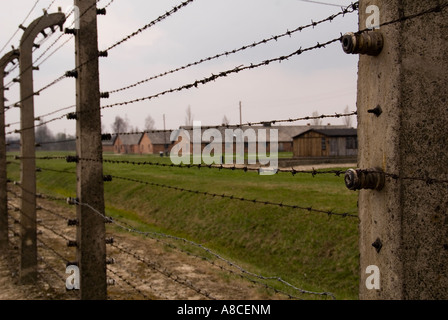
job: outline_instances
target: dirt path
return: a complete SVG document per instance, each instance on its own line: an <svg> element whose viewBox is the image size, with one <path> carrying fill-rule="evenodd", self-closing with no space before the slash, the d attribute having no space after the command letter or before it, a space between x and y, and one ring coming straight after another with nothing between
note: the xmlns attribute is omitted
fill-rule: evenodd
<svg viewBox="0 0 448 320"><path fill-rule="evenodd" d="M190 300L209 299L225 300L289 299L286 295L265 287L258 278L250 277L239 268L208 254L203 249L187 247L185 241L156 237L150 238L127 232L117 232L118 229L108 226L109 237L113 237L113 243L107 246L107 256L116 262L108 266L108 278L112 283L108 288L108 299L129 300L147 299L180 300ZM57 202L39 199L38 203L44 209L38 211L38 218L41 222L38 228L38 254L39 258L38 281L35 286L20 286L18 277L19 255L18 249L20 225L18 211L11 210L10 251L0 253L0 300L61 300L78 299L78 291L66 291L65 286L66 275L65 271L67 261L76 261L76 249L67 247L67 241L75 238L76 227L68 227L67 219L75 219L75 213ZM295 167L296 170L307 170L333 168L334 164ZM18 198L10 202L11 207L18 207ZM339 167L350 167L354 164L340 164ZM299 293L292 293L296 297L301 297Z"/></svg>
<svg viewBox="0 0 448 320"><path fill-rule="evenodd" d="M115 263L108 265L108 278L115 283L108 286L108 299L117 300L152 300L156 299L169 300L234 299L238 300L275 299L289 299L286 295L278 294L246 279L247 274L242 274L240 270L219 259L212 259L204 252L197 248L189 248L185 245L171 239L145 237L126 232L119 232L112 226L108 226L108 237L113 237L113 243L107 246L107 256L114 259ZM67 227L67 219L73 219L74 212L68 212L66 208L56 202L39 199L38 203L43 209L38 211L39 226L38 231L38 254L39 258L38 275L38 283L34 286L22 286L18 284L19 251L18 250L20 225L17 221L20 214L16 211L11 211L10 251L0 255L0 300L67 300L80 298L77 291L65 291L65 280L68 275L65 274L66 262L75 260L75 248L67 248L67 240L75 238L76 227ZM15 199L9 205L18 207L18 203Z"/></svg>

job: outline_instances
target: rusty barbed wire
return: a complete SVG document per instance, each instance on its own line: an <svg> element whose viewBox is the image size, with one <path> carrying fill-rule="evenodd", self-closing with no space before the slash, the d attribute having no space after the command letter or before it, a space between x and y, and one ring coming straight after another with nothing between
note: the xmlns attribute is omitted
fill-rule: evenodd
<svg viewBox="0 0 448 320"><path fill-rule="evenodd" d="M256 47L263 44L266 44L272 41L277 41L282 38L288 36L290 37L294 33L302 31L312 27L313 28L323 23L327 22L331 22L340 15L344 16L348 13L356 12L358 8L358 1L357 3L352 4L345 8L341 8L341 11L326 18L315 22L313 21L309 24L300 26L292 30L287 30L286 32L249 44L243 46L237 49L232 50L221 53L205 58L199 60L188 64L145 79L119 89L108 91L110 94L119 92L127 90L156 79L179 71L184 70L197 65L201 64L205 62L214 60L224 56L228 56L248 49Z"/></svg>
<svg viewBox="0 0 448 320"><path fill-rule="evenodd" d="M50 123L67 118L68 114L64 114L64 115L59 116L46 121L40 121L39 123L32 126L19 129L11 130L4 133L7 135L17 134L19 133L26 130L29 130L43 126L44 126L49 123Z"/></svg>
<svg viewBox="0 0 448 320"><path fill-rule="evenodd" d="M183 2L179 5L168 11L164 14L160 16L156 19L147 24L136 31L120 40L113 44L108 47L105 51L109 51L134 37L139 34L158 23L164 20L181 9L185 7L191 3L195 1L193 0L188 0Z"/></svg>
<svg viewBox="0 0 448 320"><path fill-rule="evenodd" d="M386 177L396 181L399 180L416 181L423 182L427 185L429 186L435 184L435 183L448 184L448 179L432 178L433 177L404 176L399 174L380 171L371 170L367 169L359 169L360 172L365 173L369 172L370 173L376 173L384 175Z"/></svg>
<svg viewBox="0 0 448 320"><path fill-rule="evenodd" d="M325 295L322 293L316 293L310 292L300 289L278 277L267 277L248 271L240 266L224 258L220 255L202 245L187 239L161 233L155 232L145 232L137 230L134 227L127 223L117 219L114 219L110 221L126 231L136 233L152 239L155 241L189 256L192 256L200 260L207 262L213 266L249 281L254 284L262 286L273 291L284 295L291 299L297 299L302 300L301 298L288 293L273 287L266 283L250 278L250 276L262 280L273 280L278 281L291 288L303 294L312 294ZM191 252L176 246L169 242L160 240L160 237L166 238L182 242L198 248L204 251L217 259L234 268L242 272L239 274L233 270L226 268L207 257L197 255ZM334 297L332 294L328 293L328 295Z"/></svg>
<svg viewBox="0 0 448 320"><path fill-rule="evenodd" d="M52 47L56 45L56 43L66 35L65 33L61 33L57 39L49 46L44 50L40 56L33 61L32 65L29 66L19 74L16 78L20 78L20 77L23 73L31 68L37 67L38 68L46 61L52 56L69 42L73 37L73 35L68 38L63 44L58 47L43 60L43 61L36 65L37 62L44 57L47 52L51 50ZM5 88L10 89L14 84L18 83L11 80L10 82L5 85ZM66 17L67 20L74 12L74 9L72 9ZM9 73L15 70L19 65L17 64L10 70L8 70L8 74ZM51 35L44 38L44 42L47 41L54 32L52 32ZM70 26L70 27L74 25L75 22L73 21ZM38 44L41 45L42 43Z"/></svg>
<svg viewBox="0 0 448 320"><path fill-rule="evenodd" d="M260 173L263 168L252 167L248 165L242 165L208 164L171 164L156 162L143 161L143 162L124 160L115 160L103 159L102 162L104 163L119 164L126 164L140 166L156 166L172 168L189 169L203 169L201 168L224 170L236 171L251 172L256 172ZM284 168L280 168L275 170L275 174L282 173L289 173L294 176L300 174L311 174L314 178L314 176L326 174L331 174L340 177L346 172L342 170L297 170L293 168L289 169ZM98 161L94 159L87 159L79 158L79 161Z"/></svg>
<svg viewBox="0 0 448 320"><path fill-rule="evenodd" d="M41 199L53 201L65 202L67 201L67 197L58 197L40 193L35 193L27 190L23 188L20 184L20 182L10 180L8 183L11 183L17 186L23 191L26 193L34 195L37 199ZM12 194L16 197L18 198L22 198L22 196L14 191L15 190L7 189L7 193L8 192Z"/></svg>
<svg viewBox="0 0 448 320"><path fill-rule="evenodd" d="M352 111L354 112L346 113L323 114L316 116L309 116L293 118L286 119L270 120L255 122L247 122L240 124L232 124L210 125L201 125L201 129L232 129L246 127L254 127L260 126L260 130L261 129L265 129L270 127L261 127L262 126L270 125L274 125L280 123L289 123L303 121L316 120L328 118L337 118L348 117L357 115L357 111ZM176 131L187 131L192 130L181 127L177 129L153 130L137 131L123 132L107 133L110 137L114 136L123 135L129 135L149 133L170 133Z"/></svg>
<svg viewBox="0 0 448 320"><path fill-rule="evenodd" d="M92 210L107 221L129 232L135 233L146 236L155 235L161 236L173 239L180 240L191 245L193 245L204 250L218 259L223 261L233 267L237 268L243 273L254 277L259 279L266 280L273 280L278 281L283 284L303 294L319 295L324 296L329 296L335 299L334 294L327 292L313 292L301 289L285 281L279 277L267 277L250 272L224 258L218 254L203 246L192 241L186 239L154 232L145 232L138 230L134 228L128 224L106 216L88 204L80 202L76 199L72 199L71 202L78 205L86 206ZM265 283L261 284L268 289L272 289L277 292L285 294L291 298L295 298L300 299L299 297L296 297L274 288ZM115 242L110 244L111 246L122 250L124 247L117 246ZM133 252L132 255L142 261L144 260ZM251 281L254 283L259 283L252 279ZM120 224L122 222L124 226ZM128 254L131 252L127 252Z"/></svg>
<svg viewBox="0 0 448 320"><path fill-rule="evenodd" d="M52 30L51 34L47 35L43 32L44 37L33 50L33 52L34 52L41 47L40 46L48 40L55 32ZM21 71L19 75L17 76L18 78L26 71L34 67L34 63L38 60L42 58L42 56L50 49L47 49L40 57L29 66L25 69ZM6 84L3 88L7 88L8 89L12 87L13 85L17 83L18 82L11 81L10 82ZM56 0L53 0L46 9L42 9L44 10L44 14L46 14L53 5L55 1ZM13 71L20 66L18 64L6 72L8 72L8 74ZM21 25L20 23L19 29L25 28L23 30L27 29L23 26L24 21ZM65 18L67 18L73 13L73 9L68 16ZM61 38L63 34L55 41L56 42ZM36 28L35 24L32 31ZM56 43L54 43L49 47L51 47ZM37 0L38 3L41 0Z"/></svg>
<svg viewBox="0 0 448 320"><path fill-rule="evenodd" d="M119 228L131 233L134 233L145 236L179 251L206 261L222 270L232 273L248 280L255 284L261 285L278 293L284 294L290 298L301 299L301 298L290 294L266 284L250 278L247 276L251 276L261 280L274 280L303 294L325 295L334 298L334 296L330 293L324 293L312 292L301 289L285 281L279 277L268 277L251 272L232 262L202 245L187 239L174 236L158 232L141 231L135 228L131 225L118 219L106 216L94 208L87 204L83 204L72 198L71 200L66 202L71 202L75 204L88 206L90 208L97 214L101 216L105 221L113 224ZM161 240L160 237L182 242L200 249L228 265L238 270L242 274L238 274L231 270L226 268L205 257L199 256L180 248L178 248L172 244ZM115 242L110 245L114 246ZM44 211L48 209L42 208ZM61 217L62 219L66 219L65 217Z"/></svg>
<svg viewBox="0 0 448 320"><path fill-rule="evenodd" d="M111 4L112 6L112 4L114 1L114 0L110 0L103 8L104 9L108 8Z"/></svg>
<svg viewBox="0 0 448 320"><path fill-rule="evenodd" d="M39 259L38 260L46 266L45 270L49 270L58 277L58 278L63 284L66 280L63 276L50 265L49 262L46 261L45 257L41 256L37 258ZM39 278L40 277L49 284L50 288L52 286L46 281L48 280L44 279L41 273L38 273ZM40 241L38 242L38 243L43 245L44 248L46 246Z"/></svg>
<svg viewBox="0 0 448 320"><path fill-rule="evenodd" d="M55 228L51 226L49 226L43 223L43 221L38 221L38 225L44 228L45 229L50 231L61 238L67 241L71 241L72 239L67 238L65 235L55 230ZM26 218L31 219L27 214L23 212L21 208L11 203L9 203L11 207L14 211L16 211L20 212L20 214L25 216Z"/></svg>
<svg viewBox="0 0 448 320"><path fill-rule="evenodd" d="M5 111L9 110L9 109L15 105L19 104L25 100L30 98L35 95L39 95L42 92L53 86L64 79L70 77L69 72L65 72L63 75L57 78L39 90L35 92L31 95L22 99L19 101L11 105L5 106ZM81 13L78 19L87 13L92 7L96 6L99 1L101 1L102 0L97 0L95 3L88 7L85 11ZM79 69L82 66L89 62L90 61L87 61L76 68L75 70ZM33 66L31 64L31 66L29 68ZM70 11L73 12L73 11L74 10Z"/></svg>
<svg viewBox="0 0 448 320"><path fill-rule="evenodd" d="M244 274L250 275L256 278L266 280L274 280L278 281L282 278L276 277L267 277L250 272L239 266L200 244L199 244L187 239L165 234L156 232L144 232L136 229L127 223L114 218L111 222L124 230L142 235L148 237L173 249L181 252L190 256L193 256L201 260L205 260L212 265L231 273L246 279L255 284L260 284L267 289L271 289L277 293L281 293L291 298L301 299L300 298L289 294L268 285L255 280L243 275ZM206 257L196 255L181 248L179 248L168 242L161 240L158 236L183 242L198 248L206 252L229 265L239 270L243 274L236 274L233 270L227 269ZM292 285L286 282L282 283L288 286L294 288L302 293L309 293Z"/></svg>
<svg viewBox="0 0 448 320"><path fill-rule="evenodd" d="M157 166L170 168L191 169L212 169L236 171L251 172L261 172L260 168L252 167L245 165L238 165L210 164L174 164L146 161L141 162L137 161L123 160L97 159L79 158L75 156L58 156L56 157L41 157L37 160L59 160L68 159L71 163L72 161L100 162L114 164L123 164L139 166ZM315 169L309 170L295 170L293 167L289 169L285 168L280 168L276 170L275 174L282 173L289 173L294 176L300 174L309 174L314 177L319 175L330 174L341 178L346 171L344 170L319 170ZM59 173L67 173L76 174L73 172L39 167L40 170L51 171Z"/></svg>
<svg viewBox="0 0 448 320"><path fill-rule="evenodd" d="M434 7L428 9L417 13L405 16L404 15L396 19L392 20L382 23L379 24L379 27L382 27L397 23L399 23L418 18L427 14L436 13L440 13L447 8L448 8L448 2L446 3L440 4L440 3ZM371 31L371 29L367 28L355 32L357 33L354 34L360 34L366 32Z"/></svg>
<svg viewBox="0 0 448 320"><path fill-rule="evenodd" d="M148 100L151 100L169 93L178 92L187 89L197 88L201 83L202 85L214 81L219 78L228 76L230 74L240 72L244 70L252 69L267 65L273 62L281 62L294 56L303 54L305 52L326 47L326 46L339 41L340 42L343 36L341 36L323 43L317 43L317 45L303 49L302 48L288 55L266 60L257 64L253 64L244 66L239 66L233 69L221 72L219 74L208 77L193 83L187 84L174 89L170 89L153 95L118 103L102 106L101 109L109 108L117 106L121 106L135 103ZM440 12L448 6L448 4L440 5L435 7L413 15L401 17L382 24L384 26L416 18L424 15L430 13ZM370 31L370 29L365 29L357 32L360 33Z"/></svg>
<svg viewBox="0 0 448 320"><path fill-rule="evenodd" d="M67 222L71 219L59 213L47 208L42 206L43 205L39 205L40 209L58 218Z"/></svg>
<svg viewBox="0 0 448 320"><path fill-rule="evenodd" d="M35 66L39 68L40 66L50 58L57 52L61 49L68 43L73 39L73 36L70 36L60 45L54 50L38 64ZM53 44L52 44L35 60L33 64L34 64L40 60L65 34L61 34L56 40Z"/></svg>
<svg viewBox="0 0 448 320"><path fill-rule="evenodd" d="M203 168L225 170L229 170L233 171L238 170L246 172L256 171L260 170L245 166L235 167L237 166L209 165L189 164L183 165L179 165L145 161L141 162L124 160L115 160L103 159L102 162L116 164L125 164L141 166L149 165L150 166L157 166L175 168L188 169L195 168L199 169ZM444 184L448 184L448 179L435 178L431 177L405 176L393 173L363 169L358 169L362 172L366 172L383 174L388 178L395 180L402 180L423 182L428 185L432 185L437 183ZM315 169L309 170L302 170L279 168L276 173L289 173L293 175L302 174L311 174L313 177L322 174L331 174L341 178L346 171L342 170L319 170ZM67 157L74 157L72 156L58 156L56 157L35 157L36 160L67 160ZM79 158L75 157L68 160L73 161L101 161L96 159L87 159ZM65 171L57 171L55 172L66 173L72 173ZM44 170L50 171L51 169L40 168ZM13 156L16 160L21 157Z"/></svg>
<svg viewBox="0 0 448 320"><path fill-rule="evenodd" d="M191 281L182 278L165 269L153 262L149 262L144 259L134 252L127 248L121 245L112 244L111 246L116 248L122 252L134 257L134 258L143 263L147 266L179 284L187 287L191 289L197 293L209 299L213 300L217 300L208 292L196 287Z"/></svg>
<svg viewBox="0 0 448 320"><path fill-rule="evenodd" d="M140 295L146 299L146 300L150 300L150 299L144 292L139 289L131 282L123 276L118 273L111 268L110 267L106 267L107 271L110 272L116 276L122 281L124 282Z"/></svg>
<svg viewBox="0 0 448 320"><path fill-rule="evenodd" d="M195 0L187 0L178 6L174 8L142 28L114 44L109 47L103 52L107 52L112 49L116 47L150 27L161 21L165 19L169 16ZM11 105L5 107L6 112L13 106L35 95L39 95L43 91L54 85L59 82L68 77L66 72L65 74L56 79L38 91L37 91L32 95L21 100ZM75 70L79 70L83 66L87 64L98 57L95 57L84 62L75 68ZM91 9L93 5L92 5L83 12L80 17L84 15L87 11ZM114 1L112 0L106 5L108 6ZM61 48L59 48L50 55L52 55ZM98 2L102 0L98 0L95 4L95 6Z"/></svg>
<svg viewBox="0 0 448 320"><path fill-rule="evenodd" d="M38 119L43 119L43 118L57 113L63 111L74 108L76 108L76 105L69 105L71 106L64 107L48 113L41 115L39 115L35 117L35 121L38 121ZM16 122L9 123L5 125L5 128L9 127L13 125L18 125L22 123L19 121L18 121ZM65 114L61 117L59 117L54 119L50 119L47 123L52 122L58 120L64 117L67 117L68 114ZM46 124L47 122L45 121L41 121L44 122ZM10 132L6 134L10 134L12 133ZM13 133L15 133L16 132L11 132Z"/></svg>
<svg viewBox="0 0 448 320"><path fill-rule="evenodd" d="M343 217L358 218L357 214L351 213L342 213L334 212L331 210L324 210L316 209L312 207L308 207L261 200L254 199L250 199L242 197L232 195L212 193L211 192L194 190L173 186L152 182L145 181L131 178L115 176L116 175L108 175L110 178L134 182L147 185L165 188L183 192L198 194L209 196L216 198L223 198L233 200L258 204L274 206L316 213L321 213L325 214L329 216L338 216ZM41 157L40 160L53 160L57 159L60 160L64 157ZM76 174L75 172L51 170L57 172L71 174ZM70 160L72 162L81 161L76 157ZM47 170L42 168L38 168L41 170ZM92 161L87 159L83 159L87 161ZM93 161L99 161L98 159Z"/></svg>
<svg viewBox="0 0 448 320"><path fill-rule="evenodd" d="M208 196L215 198L220 198L233 200L258 204L273 206L298 210L316 213L321 213L325 214L329 216L336 216L354 218L358 219L357 215L349 213L339 213L327 210L314 209L313 207L306 207L275 202L253 199L231 195L214 193L203 191L194 190L168 185L131 178L121 177L113 175L109 175L113 178L137 183L158 187L179 191Z"/></svg>
<svg viewBox="0 0 448 320"><path fill-rule="evenodd" d="M120 270L124 271L130 275L130 276L139 281L150 288L157 296L161 297L166 300L167 300L171 299L158 290L150 283L140 276L137 275L131 271L129 269L127 266L125 266L117 261L115 261L115 265L117 265L120 269Z"/></svg>
<svg viewBox="0 0 448 320"><path fill-rule="evenodd" d="M314 294L318 295L334 297L331 293L325 292L321 293L311 292L298 288L278 277L267 277L250 272L230 261L224 258L218 254L203 246L192 241L186 239L160 233L150 232L143 232L133 228L133 227L126 223L113 218L108 217L102 214L87 204L82 204L76 200L72 200L75 204L88 206L95 212L103 217L104 219L129 232L137 233L152 238L157 241L188 254L195 256L201 259L205 257L200 257L178 248L169 243L160 240L156 237L163 237L184 242L199 248L210 254L216 258L237 269L242 273L237 275L234 271L217 264L213 261L209 259L205 259L211 264L219 268L224 271L226 271L246 279L255 284L263 286L267 289L270 289L277 293L284 294L290 298L301 299L301 298L282 291L267 284L248 277L251 276L261 280L275 280L303 294ZM51 227L46 225L41 222L40 226L44 227L65 240L70 241L68 238L56 231ZM66 220L68 218L58 215L59 218ZM49 198L45 195L41 195L42 198ZM48 209L41 207L43 211ZM114 247L113 243L110 244Z"/></svg>
<svg viewBox="0 0 448 320"><path fill-rule="evenodd" d="M61 254L55 249L42 240L42 238L40 237L38 237L38 240L41 244L42 242L43 247L44 247L54 254L55 256L59 258L66 263L71 262ZM65 283L65 280L64 281Z"/></svg>
<svg viewBox="0 0 448 320"><path fill-rule="evenodd" d="M28 96L12 104L5 106L6 111L7 110L18 105L24 101L34 96L38 96L44 91L58 83L68 77L67 74L65 74L57 78L40 89L36 91Z"/></svg>
<svg viewBox="0 0 448 320"><path fill-rule="evenodd" d="M333 43L341 41L342 37L343 36L330 40L324 43L317 43L316 45L303 49L301 48L287 55L281 56L276 58L268 59L256 64L244 65L235 67L235 68L220 72L216 75L214 74L201 80L196 80L195 82L188 84L172 89L167 90L148 96L122 102L119 102L107 105L101 106L101 109L103 109L132 104L139 102L151 100L170 93L179 92L184 90L188 90L194 88L198 88L199 85L204 85L211 82L215 81L220 78L229 76L228 75L269 65L274 62L281 62L290 59L291 57L300 55L308 51L323 48Z"/></svg>
<svg viewBox="0 0 448 320"><path fill-rule="evenodd" d="M3 51L17 34L21 28L19 27L23 25L30 16L35 9L38 4L40 1L41 0L36 0L30 11L28 13L23 21L10 38L6 43L0 50L0 53L3 52Z"/></svg>

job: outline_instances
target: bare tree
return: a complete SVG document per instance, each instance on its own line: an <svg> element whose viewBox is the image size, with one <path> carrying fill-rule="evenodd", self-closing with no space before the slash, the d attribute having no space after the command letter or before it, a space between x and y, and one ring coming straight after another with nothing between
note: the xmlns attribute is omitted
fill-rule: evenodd
<svg viewBox="0 0 448 320"><path fill-rule="evenodd" d="M45 125L42 118L40 121L40 122L35 131L35 139L37 143L46 142L50 142L54 140L54 136L50 129L48 128L46 124Z"/></svg>
<svg viewBox="0 0 448 320"><path fill-rule="evenodd" d="M349 128L353 127L352 126L352 116L347 116L343 117L343 119L344 125L348 127ZM350 112L350 111L348 104L344 110L344 114L349 114Z"/></svg>
<svg viewBox="0 0 448 320"><path fill-rule="evenodd" d="M113 122L112 127L113 133L122 133L127 132L129 128L129 124L127 119L123 119L122 117L116 115L114 123Z"/></svg>
<svg viewBox="0 0 448 320"><path fill-rule="evenodd" d="M148 115L145 120L145 127L144 127L146 131L149 131L157 129L155 127L155 120L151 117L153 116Z"/></svg>
<svg viewBox="0 0 448 320"><path fill-rule="evenodd" d="M318 111L314 111L312 114L312 117L316 118L315 119L312 120L312 124L316 126L322 125L322 120L321 118L317 118L317 117L321 116L320 115Z"/></svg>
<svg viewBox="0 0 448 320"><path fill-rule="evenodd" d="M225 114L222 120L222 124L223 126L228 125L230 124L230 120L228 119L226 115Z"/></svg>
<svg viewBox="0 0 448 320"><path fill-rule="evenodd" d="M191 107L189 104L186 111L185 125L188 126L193 126L194 116L192 113L191 108Z"/></svg>

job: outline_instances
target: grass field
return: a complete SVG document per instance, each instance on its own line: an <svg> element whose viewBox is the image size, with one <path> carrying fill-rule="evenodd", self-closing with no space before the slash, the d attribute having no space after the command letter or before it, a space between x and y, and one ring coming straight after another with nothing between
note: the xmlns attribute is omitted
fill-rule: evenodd
<svg viewBox="0 0 448 320"><path fill-rule="evenodd" d="M252 272L266 276L277 276L305 290L333 293L337 299L357 299L358 283L358 222L356 218L333 216L301 210L241 201L174 190L165 187L148 185L117 179L105 183L106 214L128 222L142 230L155 231L188 239L201 244ZM164 185L260 200L345 213L357 213L357 193L346 190L343 178L332 175L318 175L300 174L293 176L284 172L274 176L261 176L253 172L210 169L191 169L104 163L104 174L141 180ZM70 172L61 173L44 170L38 173L38 192L56 195L76 196L75 164L59 160L38 160L36 166ZM105 159L161 162L168 163L169 159L156 156L118 156L105 154ZM8 178L19 180L19 166L11 164L8 168ZM61 153L39 153L38 156L61 155Z"/></svg>

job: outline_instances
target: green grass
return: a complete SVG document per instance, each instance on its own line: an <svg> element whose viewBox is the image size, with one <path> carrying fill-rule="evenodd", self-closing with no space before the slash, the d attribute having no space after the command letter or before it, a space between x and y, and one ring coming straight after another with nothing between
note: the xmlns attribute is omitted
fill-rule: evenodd
<svg viewBox="0 0 448 320"><path fill-rule="evenodd" d="M145 231L155 231L186 238L203 245L250 271L267 276L277 276L305 290L331 292L339 299L357 299L358 283L358 220L353 218L345 218L300 210L202 195L115 179L111 182L105 182L106 213L126 221ZM210 169L189 169L104 163L104 173L187 189L301 206L343 213L357 213L357 193L346 190L343 178L330 175L293 175L284 173L273 176L260 176L253 172ZM71 196L76 195L76 180L74 175L43 171L38 174L38 192ZM61 160L39 160L36 166L74 172L76 166ZM104 155L106 159L162 162L169 163L169 158L156 156L126 156ZM19 166L10 165L8 178L19 180Z"/></svg>

